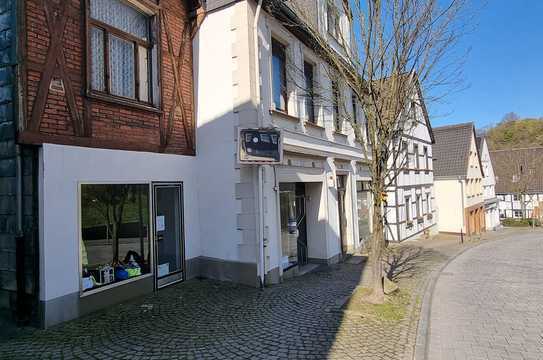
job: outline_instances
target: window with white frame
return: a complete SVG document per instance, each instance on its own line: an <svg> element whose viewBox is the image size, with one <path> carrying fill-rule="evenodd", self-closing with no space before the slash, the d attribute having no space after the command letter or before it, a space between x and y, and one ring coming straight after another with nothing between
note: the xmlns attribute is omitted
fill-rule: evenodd
<svg viewBox="0 0 543 360"><path fill-rule="evenodd" d="M413 150L414 154L415 162L415 168L418 169L420 168L419 149L419 145L418 144L414 144Z"/></svg>
<svg viewBox="0 0 543 360"><path fill-rule="evenodd" d="M407 141L402 141L401 146L400 166L404 168L404 171L408 173L409 171L409 156L408 145Z"/></svg>
<svg viewBox="0 0 543 360"><path fill-rule="evenodd" d="M429 147L425 146L423 148L424 159L425 169L428 170L429 170L429 161L428 148Z"/></svg>
<svg viewBox="0 0 543 360"><path fill-rule="evenodd" d="M407 222L411 221L411 213L410 209L411 205L411 197L409 196L405 196L405 219Z"/></svg>
<svg viewBox="0 0 543 360"><path fill-rule="evenodd" d="M89 12L88 30L90 55L89 59L90 65L88 82L91 92L151 104L158 104L158 75L157 52L153 36L156 26L155 16L147 14L121 0L89 0Z"/></svg>
<svg viewBox="0 0 543 360"><path fill-rule="evenodd" d="M314 84L314 66L311 62L304 61L304 67L305 97L305 111L307 120L313 123L316 123L315 109L314 98L315 89Z"/></svg>
<svg viewBox="0 0 543 360"><path fill-rule="evenodd" d="M272 39L272 90L273 102L276 110L282 111L286 113L288 112L288 99L286 65L286 46L275 39Z"/></svg>
<svg viewBox="0 0 543 360"><path fill-rule="evenodd" d="M353 123L356 124L358 123L358 115L357 102L357 98L352 89L351 91L351 101L352 111Z"/></svg>
<svg viewBox="0 0 543 360"><path fill-rule="evenodd" d="M342 120L340 115L341 98L341 94L340 85L337 79L332 79L331 83L332 87L332 111L334 127L337 132L342 132Z"/></svg>
<svg viewBox="0 0 543 360"><path fill-rule="evenodd" d="M338 41L341 35L340 24L340 14L339 10L332 0L327 0L327 30L330 35Z"/></svg>
<svg viewBox="0 0 543 360"><path fill-rule="evenodd" d="M421 199L422 199L420 194L417 194L416 197L416 214L417 218L421 218L422 216Z"/></svg>

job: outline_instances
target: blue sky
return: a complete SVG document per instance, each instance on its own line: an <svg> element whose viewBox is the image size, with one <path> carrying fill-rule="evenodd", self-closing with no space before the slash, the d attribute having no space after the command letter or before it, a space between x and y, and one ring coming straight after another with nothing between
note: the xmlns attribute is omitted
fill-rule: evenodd
<svg viewBox="0 0 543 360"><path fill-rule="evenodd" d="M464 70L463 79L467 88L458 93L452 93L441 103L428 104L433 126L437 126L472 121L479 127L498 122L507 112L515 112L521 117L543 117L543 0L488 0L487 5L479 12L478 25L474 31L464 37L460 45L463 49L471 47ZM479 0L472 0L477 4Z"/></svg>

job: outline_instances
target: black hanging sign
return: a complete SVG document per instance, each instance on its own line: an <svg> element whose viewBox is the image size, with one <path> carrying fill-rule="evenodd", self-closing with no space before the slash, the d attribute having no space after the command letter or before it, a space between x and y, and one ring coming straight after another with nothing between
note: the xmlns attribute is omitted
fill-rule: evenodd
<svg viewBox="0 0 543 360"><path fill-rule="evenodd" d="M266 128L262 129L240 129L239 132L238 142L239 146L238 153L238 159L240 163L251 164L279 164L282 160L282 139L280 130L271 128Z"/></svg>

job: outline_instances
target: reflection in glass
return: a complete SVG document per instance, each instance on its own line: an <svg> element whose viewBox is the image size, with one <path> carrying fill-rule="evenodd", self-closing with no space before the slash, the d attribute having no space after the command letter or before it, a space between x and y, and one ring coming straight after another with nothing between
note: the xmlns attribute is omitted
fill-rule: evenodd
<svg viewBox="0 0 543 360"><path fill-rule="evenodd" d="M297 206L295 190L295 183L282 183L280 186L280 210L281 232L282 256L282 264L283 270L285 270L292 266L296 265L298 261L298 241L299 231L297 226L298 224L298 216L299 211Z"/></svg>
<svg viewBox="0 0 543 360"><path fill-rule="evenodd" d="M371 197L369 189L369 182L357 181L357 208L358 216L359 238L359 242L362 243L369 239L370 231L370 215Z"/></svg>
<svg viewBox="0 0 543 360"><path fill-rule="evenodd" d="M142 275L150 272L149 210L149 186L145 184L83 184L81 188L81 250L82 282L83 290L88 290Z"/></svg>

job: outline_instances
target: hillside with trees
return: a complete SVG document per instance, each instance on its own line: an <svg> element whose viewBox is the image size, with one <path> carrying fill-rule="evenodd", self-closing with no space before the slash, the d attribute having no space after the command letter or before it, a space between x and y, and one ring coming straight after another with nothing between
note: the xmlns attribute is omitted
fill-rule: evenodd
<svg viewBox="0 0 543 360"><path fill-rule="evenodd" d="M515 113L509 113L497 125L483 130L487 139L490 150L496 150L514 148L523 148L541 146L543 147L543 118L530 118L520 119Z"/></svg>

